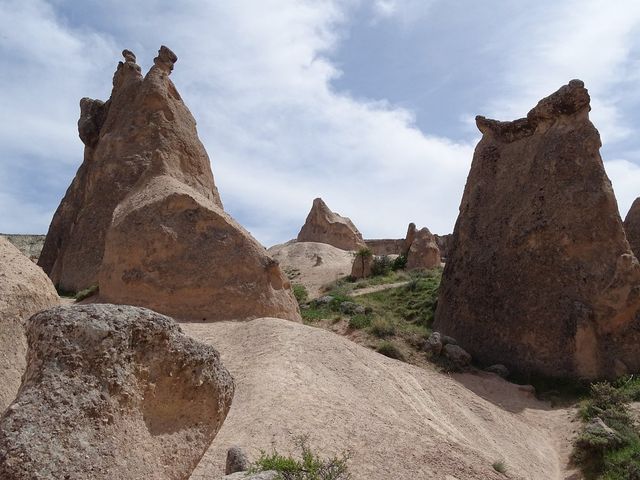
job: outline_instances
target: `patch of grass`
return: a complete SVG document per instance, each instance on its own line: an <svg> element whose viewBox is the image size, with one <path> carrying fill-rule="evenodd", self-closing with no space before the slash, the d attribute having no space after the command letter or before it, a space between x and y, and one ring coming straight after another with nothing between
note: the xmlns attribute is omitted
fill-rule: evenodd
<svg viewBox="0 0 640 480"><path fill-rule="evenodd" d="M502 461L497 461L492 464L493 469L497 472L503 474L505 474L507 470L506 464Z"/></svg>
<svg viewBox="0 0 640 480"><path fill-rule="evenodd" d="M77 301L81 301L85 299L95 295L99 292L99 288L97 285L93 285L75 294L75 300Z"/></svg>
<svg viewBox="0 0 640 480"><path fill-rule="evenodd" d="M296 442L301 452L299 458L283 455L274 450L270 455L262 450L259 459L250 466L249 473L257 473L263 471L274 470L279 473L277 479L284 480L349 480L351 476L348 471L347 461L349 457L348 453L324 459L309 449L307 437L299 437Z"/></svg>
<svg viewBox="0 0 640 480"><path fill-rule="evenodd" d="M396 332L395 326L392 321L387 318L381 317L376 317L371 324L370 331L376 336L380 338L384 338L392 335Z"/></svg>
<svg viewBox="0 0 640 480"><path fill-rule="evenodd" d="M404 356L401 352L396 345L389 341L382 341L377 347L376 351L381 354L391 358L400 360L404 360Z"/></svg>
<svg viewBox="0 0 640 480"><path fill-rule="evenodd" d="M605 382L595 383L591 386L590 396L582 402L579 413L585 424L574 442L572 457L573 462L580 467L586 479L629 480L633 479L640 480L640 437L638 428L628 410L628 404L631 400L629 391L635 392L635 386L631 387L629 379L612 383Z"/></svg>
<svg viewBox="0 0 640 480"><path fill-rule="evenodd" d="M367 327L371 325L371 316L364 314L356 314L349 319L349 328L354 329L362 329Z"/></svg>
<svg viewBox="0 0 640 480"><path fill-rule="evenodd" d="M300 284L293 284L292 287L293 293L299 305L300 304L305 303L308 298L308 292L305 286Z"/></svg>

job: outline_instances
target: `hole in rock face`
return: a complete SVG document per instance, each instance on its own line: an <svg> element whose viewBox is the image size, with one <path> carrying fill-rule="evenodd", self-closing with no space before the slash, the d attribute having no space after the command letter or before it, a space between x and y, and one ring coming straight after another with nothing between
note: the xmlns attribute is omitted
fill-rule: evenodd
<svg viewBox="0 0 640 480"><path fill-rule="evenodd" d="M196 376L190 370L174 371L170 377L168 369L164 372L159 368L160 375L156 378L150 378L143 402L142 407L143 418L149 432L153 435L171 434L182 430L197 429L206 432L216 428L219 422L218 401L218 393L213 385L205 383L199 385Z"/></svg>

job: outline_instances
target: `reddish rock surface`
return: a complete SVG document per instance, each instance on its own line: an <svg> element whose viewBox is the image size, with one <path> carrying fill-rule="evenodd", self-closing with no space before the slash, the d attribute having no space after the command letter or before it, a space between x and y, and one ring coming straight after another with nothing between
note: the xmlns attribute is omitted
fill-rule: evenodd
<svg viewBox="0 0 640 480"><path fill-rule="evenodd" d="M582 81L574 80L540 102L525 118L508 123L477 117L476 122L483 136L476 148L451 244L451 250L443 275L434 328L455 338L481 364L501 363L516 371L558 376L600 377L640 371L639 333L640 285L640 267L626 240L614 195L599 153L601 144L598 132L589 119L590 99Z"/></svg>
<svg viewBox="0 0 640 480"><path fill-rule="evenodd" d="M349 218L340 216L339 214L332 212L321 198L316 198L303 226L298 234L297 241L302 242L316 242L329 244L344 250L357 250L366 246L361 234Z"/></svg>
<svg viewBox="0 0 640 480"><path fill-rule="evenodd" d="M640 256L640 198L637 198L633 203L624 220L624 227L627 239L633 252L637 257Z"/></svg>
<svg viewBox="0 0 640 480"><path fill-rule="evenodd" d="M408 249L406 270L419 269L432 269L441 266L441 260L440 251L436 242L435 237L427 228L422 228L411 235L413 238ZM407 238L409 239L409 234Z"/></svg>

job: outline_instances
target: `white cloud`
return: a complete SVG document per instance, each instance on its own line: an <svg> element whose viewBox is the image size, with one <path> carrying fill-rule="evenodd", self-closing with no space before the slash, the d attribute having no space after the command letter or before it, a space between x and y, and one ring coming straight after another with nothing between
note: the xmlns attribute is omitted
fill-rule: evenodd
<svg viewBox="0 0 640 480"><path fill-rule="evenodd" d="M621 216L623 220L636 197L640 196L640 165L623 159L617 159L606 162L606 169L613 186Z"/></svg>

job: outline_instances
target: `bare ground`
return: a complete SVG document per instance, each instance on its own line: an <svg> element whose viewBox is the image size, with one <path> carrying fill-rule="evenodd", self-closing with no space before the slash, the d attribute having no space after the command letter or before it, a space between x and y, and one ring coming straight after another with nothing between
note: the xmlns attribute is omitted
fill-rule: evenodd
<svg viewBox="0 0 640 480"><path fill-rule="evenodd" d="M572 423L573 412L569 409L553 409L518 387L490 374L446 376L430 368L418 367L390 359L331 332L278 319L259 319L248 322L182 323L185 333L219 348L225 365L235 377L236 393L231 410L221 430L192 476L193 480L215 479L222 477L227 447L240 444L254 460L261 449L293 452L296 436L309 435L309 445L326 456L351 451L350 468L354 479L444 479L448 480L503 479L562 480L575 479L567 466L570 437L577 424ZM503 460L507 467L506 477L493 470L492 463Z"/></svg>

